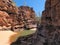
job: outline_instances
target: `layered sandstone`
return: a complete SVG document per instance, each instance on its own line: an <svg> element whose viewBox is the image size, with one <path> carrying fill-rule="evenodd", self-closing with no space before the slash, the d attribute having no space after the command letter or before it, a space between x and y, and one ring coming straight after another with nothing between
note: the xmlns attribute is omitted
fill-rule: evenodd
<svg viewBox="0 0 60 45"><path fill-rule="evenodd" d="M27 6L21 6L20 5L19 10L18 20L22 26L23 24L25 28L36 28L36 22L35 15L35 11L33 10L34 9Z"/></svg>
<svg viewBox="0 0 60 45"><path fill-rule="evenodd" d="M12 1L13 0L0 0L0 10L5 11L9 13L14 13L14 14L18 13L18 9L14 4Z"/></svg>
<svg viewBox="0 0 60 45"><path fill-rule="evenodd" d="M7 27L9 27L10 26L11 29L11 25L12 27L15 25L15 23L17 23L17 20L15 20L18 13L18 8L17 8L12 1L12 0L0 0L0 18L1 20L0 20L0 28L2 29L2 28L6 28L7 29ZM1 28L1 27L3 27Z"/></svg>
<svg viewBox="0 0 60 45"><path fill-rule="evenodd" d="M10 27L11 30L15 31L19 30L18 29L24 28L22 29L26 28L24 29L28 28L26 29L36 28L36 24L35 21L36 23L35 17L35 13L33 9L27 6L20 6L19 8L15 6L14 2L11 1L13 0L0 0L0 20L1 18L0 23L0 28L3 27L5 28ZM16 30L16 29L17 29L18 30Z"/></svg>

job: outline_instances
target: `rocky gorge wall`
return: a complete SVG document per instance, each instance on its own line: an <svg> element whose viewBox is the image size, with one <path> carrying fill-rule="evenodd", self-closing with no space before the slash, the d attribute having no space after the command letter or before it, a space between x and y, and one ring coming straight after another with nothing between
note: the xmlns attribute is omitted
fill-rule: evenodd
<svg viewBox="0 0 60 45"><path fill-rule="evenodd" d="M11 28L8 26L16 25L14 23L14 19L16 24L15 16L18 14L18 8L13 4L12 0L0 0L0 20L1 18L0 22L0 26L1 30L3 26L3 28L7 27ZM11 17L11 15L12 15L12 16ZM14 18L13 19L13 17L14 17ZM5 27L4 27L4 26L5 26Z"/></svg>
<svg viewBox="0 0 60 45"><path fill-rule="evenodd" d="M23 28L24 30L24 27L28 26L27 27L27 28L31 28L33 27L29 25L33 25L34 28L34 24L36 29L36 27L35 23L36 25L35 20L35 14L34 10L27 6L22 6L18 8L12 0L0 0L0 30L6 30L19 31L19 29ZM21 8L21 9L20 10L20 8ZM26 9L25 10L25 8L26 8ZM27 11L26 12L26 10L27 10Z"/></svg>
<svg viewBox="0 0 60 45"><path fill-rule="evenodd" d="M43 45L60 45L59 41L60 43L60 18L59 20L60 12L60 1L58 0L46 0L45 6L45 10L42 12L41 25L38 30L39 30L38 33L38 35L42 36L40 35L42 35L45 41Z"/></svg>
<svg viewBox="0 0 60 45"><path fill-rule="evenodd" d="M30 40L27 39L30 37L26 38L26 36L24 41L24 37L23 39L23 43L21 42L22 40L18 39L14 44L12 42L12 45L15 45L13 44L17 45L22 45L20 44L25 45L60 45L60 18L59 20L60 16L60 1L58 0L46 0L45 6L45 10L42 12L41 25L38 25L37 30L35 34L33 34L33 36L32 35ZM31 44L28 44L27 40L30 41L31 39ZM32 36L33 37L35 36L36 36L35 40L34 38L32 40ZM25 41L26 43L24 43ZM20 38L20 37L19 36L19 38ZM17 43L18 42L20 43ZM33 42L35 43L32 43ZM19 40L20 40L20 41L19 41Z"/></svg>
<svg viewBox="0 0 60 45"><path fill-rule="evenodd" d="M37 26L36 25L36 21L35 10L34 12L33 8L26 6L21 6L17 9L19 9L18 21L20 22L20 25L24 25L24 28L28 29L32 28L36 28Z"/></svg>

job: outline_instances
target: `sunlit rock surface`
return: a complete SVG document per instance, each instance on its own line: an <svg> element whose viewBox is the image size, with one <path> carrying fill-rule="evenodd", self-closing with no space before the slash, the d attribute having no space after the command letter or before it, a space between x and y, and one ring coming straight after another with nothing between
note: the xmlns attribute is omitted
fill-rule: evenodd
<svg viewBox="0 0 60 45"><path fill-rule="evenodd" d="M0 11L0 26L9 26L9 23L7 23L13 21L8 19L10 18L10 17L7 12L3 11Z"/></svg>
<svg viewBox="0 0 60 45"><path fill-rule="evenodd" d="M16 25L17 21L16 20L16 16L18 13L18 7L17 7L13 4L15 3L11 1L13 0L0 0L0 29L2 30L1 26L2 28L3 26L7 27L11 27L9 26L14 27L12 26Z"/></svg>
<svg viewBox="0 0 60 45"><path fill-rule="evenodd" d="M29 29L32 28L32 26L31 25L36 25L36 20L35 20L35 11L33 10L34 9L28 6L20 6L20 7L18 7L15 4L12 0L0 0L0 18L1 20L0 20L0 26L6 26L6 27L10 27L11 26L11 30L16 31L15 29L18 29L18 28L20 29L22 28L25 29L25 28L29 28ZM33 26L33 28L37 28ZM19 27L16 27L17 26L19 25ZM30 25L30 24L32 24ZM15 28L16 27L16 28Z"/></svg>
<svg viewBox="0 0 60 45"><path fill-rule="evenodd" d="M29 29L33 28L37 28L32 25L35 25L36 27L36 21L35 12L32 7L26 6L21 6L17 9L19 9L18 21L20 22L20 25L24 25L24 27L28 29L29 27Z"/></svg>

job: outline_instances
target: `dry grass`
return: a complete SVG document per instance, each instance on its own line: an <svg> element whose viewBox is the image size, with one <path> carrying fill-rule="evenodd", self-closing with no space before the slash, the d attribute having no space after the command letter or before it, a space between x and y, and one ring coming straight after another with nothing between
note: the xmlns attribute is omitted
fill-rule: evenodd
<svg viewBox="0 0 60 45"><path fill-rule="evenodd" d="M9 42L13 42L17 40L18 37L30 35L31 34L36 32L33 30L26 30L22 31L16 32L17 34L11 36Z"/></svg>

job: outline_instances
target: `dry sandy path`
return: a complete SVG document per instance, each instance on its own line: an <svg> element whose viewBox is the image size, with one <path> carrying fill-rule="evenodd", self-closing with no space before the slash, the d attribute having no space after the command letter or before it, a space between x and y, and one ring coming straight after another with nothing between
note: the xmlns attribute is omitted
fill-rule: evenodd
<svg viewBox="0 0 60 45"><path fill-rule="evenodd" d="M16 32L8 31L0 31L0 45L10 45L11 41L10 43L9 40L11 36L16 34Z"/></svg>

